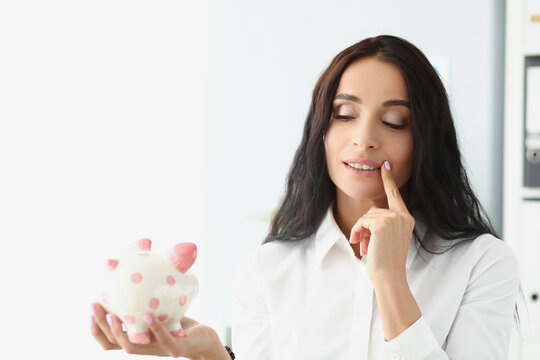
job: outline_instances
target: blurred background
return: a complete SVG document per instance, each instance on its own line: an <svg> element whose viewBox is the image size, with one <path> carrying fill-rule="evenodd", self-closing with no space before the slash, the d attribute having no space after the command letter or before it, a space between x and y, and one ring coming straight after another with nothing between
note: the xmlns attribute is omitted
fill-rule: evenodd
<svg viewBox="0 0 540 360"><path fill-rule="evenodd" d="M107 259L124 255L132 242L147 236L154 241L153 251L163 254L177 242L190 241L198 243L198 258L192 270L199 277L201 290L188 315L217 329L224 343L230 342L230 289L235 263L248 251L260 245L267 232L270 217L283 195L287 172L300 139L313 88L320 74L339 51L371 35L390 34L403 37L419 47L436 67L447 86L466 168L472 185L501 237L503 230L503 140L506 1L499 0L321 1L275 1L257 2L245 0L161 1L120 0L68 1L17 1L0 2L0 233L4 251L0 251L2 351L14 359L38 359L50 356L115 359L131 357L121 352L104 352L90 336L90 303L98 299L100 291L98 276Z"/></svg>

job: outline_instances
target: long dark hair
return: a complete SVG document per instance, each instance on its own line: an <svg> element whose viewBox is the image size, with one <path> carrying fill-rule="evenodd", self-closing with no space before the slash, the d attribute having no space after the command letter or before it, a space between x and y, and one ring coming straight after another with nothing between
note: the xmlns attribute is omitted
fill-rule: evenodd
<svg viewBox="0 0 540 360"><path fill-rule="evenodd" d="M278 240L294 241L304 239L315 233L328 209L336 197L336 189L328 174L323 137L329 127L332 111L332 105L342 74L351 63L362 58L370 57L393 64L399 68L405 81L409 98L414 146L412 172L404 196L409 213L422 219L427 231L420 240L416 226L413 232L415 239L427 252L440 254L429 248L434 234L445 240L469 241L487 232L500 239L493 228L488 216L471 188L462 161L453 120L445 88L437 73L423 53L411 43L399 37L383 35L361 41L347 48L337 55L319 78L313 91L312 100L303 131L303 136L288 174L286 192L271 222L269 232L263 243ZM459 242L451 241L454 246Z"/></svg>
<svg viewBox="0 0 540 360"><path fill-rule="evenodd" d="M284 198L272 220L270 230L264 242L276 240L300 240L308 237L316 231L329 207L336 197L336 189L328 174L323 138L328 128L332 112L332 104L343 72L354 61L367 57L394 64L400 69L405 81L409 97L414 147L412 172L408 184L408 194L404 194L409 212L422 218L427 228L443 239L450 240L460 239L471 240L486 232L498 237L482 207L471 188L464 168L446 91L438 75L422 52L406 40L393 36L383 35L358 42L338 54L320 77L314 89L311 104L304 128L302 141L297 150L287 178L287 186Z"/></svg>

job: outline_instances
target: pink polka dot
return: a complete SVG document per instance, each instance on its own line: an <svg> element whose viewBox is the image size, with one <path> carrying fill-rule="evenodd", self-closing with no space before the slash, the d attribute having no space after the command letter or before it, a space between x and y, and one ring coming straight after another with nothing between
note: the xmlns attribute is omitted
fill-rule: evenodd
<svg viewBox="0 0 540 360"><path fill-rule="evenodd" d="M146 332L142 333L128 334L128 338L131 343L138 344L149 344L151 340L148 332Z"/></svg>
<svg viewBox="0 0 540 360"><path fill-rule="evenodd" d="M135 323L135 317L131 315L125 315L124 317L124 321L126 324L130 324L131 325Z"/></svg>
<svg viewBox="0 0 540 360"><path fill-rule="evenodd" d="M110 270L114 270L118 265L119 261L115 259L108 259L107 261L108 269Z"/></svg>
<svg viewBox="0 0 540 360"><path fill-rule="evenodd" d="M164 314L160 316L159 315L158 319L161 323L162 322L166 320L168 318L168 314Z"/></svg>
<svg viewBox="0 0 540 360"><path fill-rule="evenodd" d="M161 301L157 298L152 298L149 302L149 306L151 309L155 309L159 306L160 302Z"/></svg>
<svg viewBox="0 0 540 360"><path fill-rule="evenodd" d="M131 281L134 283L138 283L142 281L142 274L141 274L137 272L133 272L131 276Z"/></svg>
<svg viewBox="0 0 540 360"><path fill-rule="evenodd" d="M170 331L171 335L178 337L184 337L185 335L185 333L183 329L181 328L175 331Z"/></svg>
<svg viewBox="0 0 540 360"><path fill-rule="evenodd" d="M174 276L170 275L168 275L166 279L167 284L171 286L174 286L176 282Z"/></svg>
<svg viewBox="0 0 540 360"><path fill-rule="evenodd" d="M185 305L185 304L187 300L187 299L186 295L180 295L179 298L179 303L181 306Z"/></svg>

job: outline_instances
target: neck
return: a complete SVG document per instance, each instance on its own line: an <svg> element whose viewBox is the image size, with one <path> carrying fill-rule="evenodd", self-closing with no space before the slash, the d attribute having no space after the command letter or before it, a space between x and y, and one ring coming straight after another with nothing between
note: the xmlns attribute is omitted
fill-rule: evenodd
<svg viewBox="0 0 540 360"><path fill-rule="evenodd" d="M368 200L357 200L349 197L338 189L336 190L336 198L333 205L333 214L336 222L343 234L349 239L352 228L358 220L360 218L374 205L381 208L387 208L387 204L386 197L384 197L384 201Z"/></svg>

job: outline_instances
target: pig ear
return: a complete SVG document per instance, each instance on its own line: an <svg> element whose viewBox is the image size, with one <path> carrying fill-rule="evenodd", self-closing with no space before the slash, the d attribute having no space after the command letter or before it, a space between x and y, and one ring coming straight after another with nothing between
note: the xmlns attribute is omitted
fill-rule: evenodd
<svg viewBox="0 0 540 360"><path fill-rule="evenodd" d="M185 273L192 266L196 259L197 255L197 248L195 244L190 242L186 242L184 243L180 243L175 245L171 251L169 255L169 259L175 268L182 273Z"/></svg>

